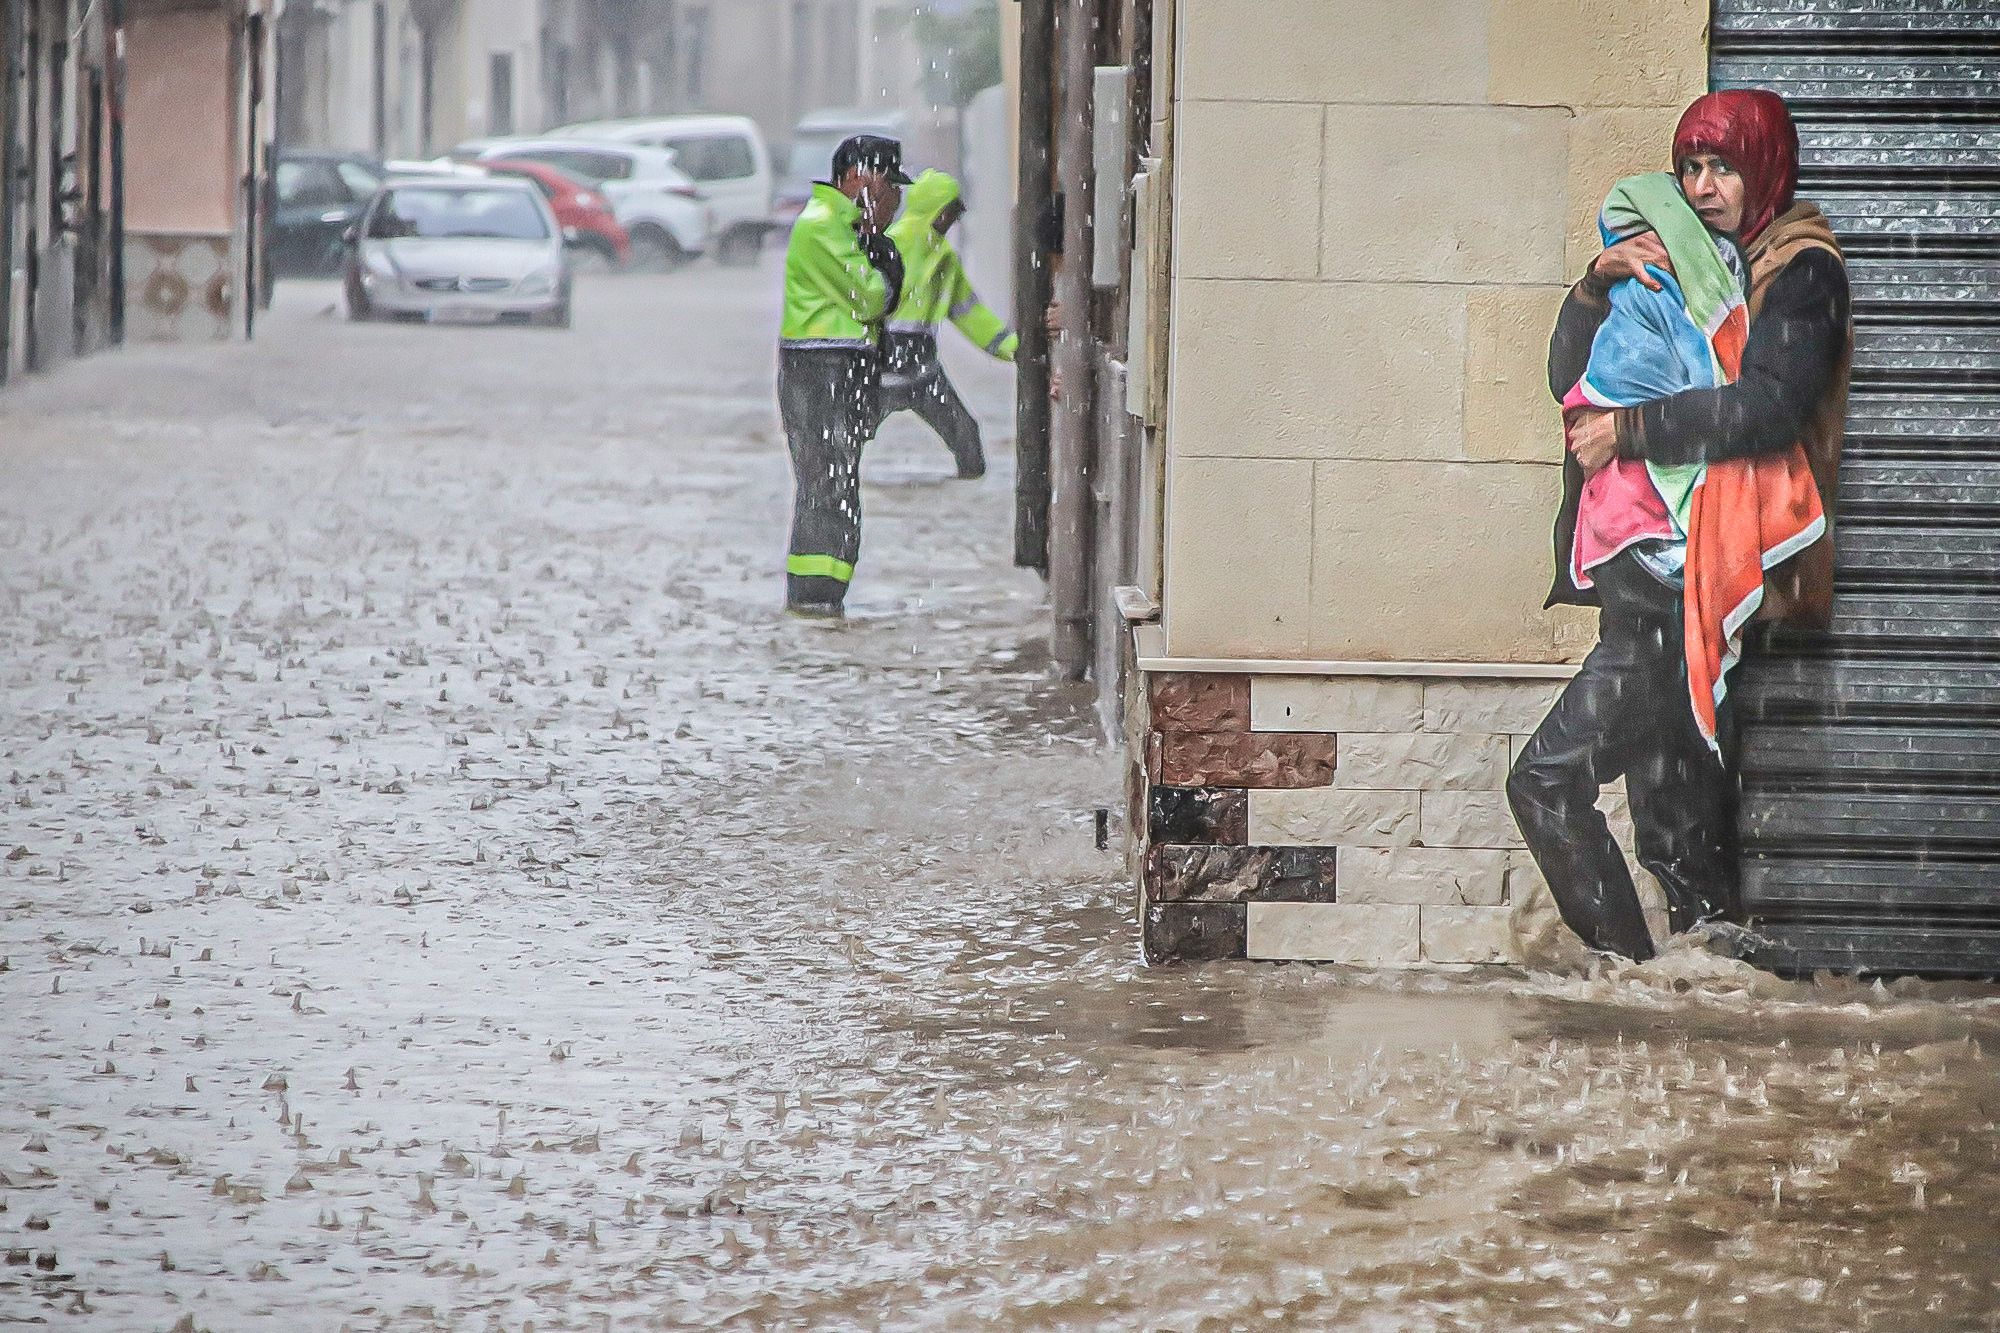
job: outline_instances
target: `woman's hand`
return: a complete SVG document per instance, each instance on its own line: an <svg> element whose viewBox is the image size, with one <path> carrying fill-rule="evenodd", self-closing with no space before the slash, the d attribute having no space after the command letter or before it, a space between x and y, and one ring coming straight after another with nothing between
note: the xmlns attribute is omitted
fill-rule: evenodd
<svg viewBox="0 0 2000 1333"><path fill-rule="evenodd" d="M1663 290L1661 282L1646 269L1650 265L1672 272L1672 264L1666 249L1655 233L1648 232L1616 243L1603 250L1592 263L1589 273L1590 280L1602 290L1607 291L1619 281L1629 277L1636 278L1651 291Z"/></svg>
<svg viewBox="0 0 2000 1333"><path fill-rule="evenodd" d="M1582 410L1573 414L1566 426L1566 440L1569 450L1579 463L1587 477L1593 476L1614 461L1618 452L1615 416L1610 410Z"/></svg>

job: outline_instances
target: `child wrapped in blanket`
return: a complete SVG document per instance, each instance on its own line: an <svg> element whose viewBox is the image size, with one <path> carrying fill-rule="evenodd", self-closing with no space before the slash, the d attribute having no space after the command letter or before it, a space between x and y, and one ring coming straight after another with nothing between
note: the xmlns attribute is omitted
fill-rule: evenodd
<svg viewBox="0 0 2000 1333"><path fill-rule="evenodd" d="M1594 338L1587 370L1561 403L1566 417L1580 410L1634 406L1690 389L1714 387L1735 380L1747 334L1746 277L1741 255L1733 239L1710 232L1686 201L1672 174L1652 173L1625 178L1613 188L1600 211L1599 227L1606 246L1650 231L1666 249L1673 269L1648 268L1660 286L1653 290L1634 278L1619 282L1610 292L1611 311ZM1570 564L1571 579L1579 589L1592 587L1590 571L1628 548L1649 571L1675 587L1682 587L1688 526L1695 491L1705 465L1664 466L1620 457L1585 481Z"/></svg>
<svg viewBox="0 0 2000 1333"><path fill-rule="evenodd" d="M1579 504L1569 575L1578 588L1592 587L1591 571L1626 550L1651 574L1685 593L1685 637L1690 707L1705 742L1717 750L1718 717L1730 670L1741 654L1741 630L1762 601L1762 573L1817 541L1827 529L1821 504L1802 450L1795 446L1786 457L1673 466L1620 456L1586 480ZM1659 288L1628 278L1610 290L1610 313L1595 334L1586 371L1562 401L1564 413L1635 406L1682 392L1735 382L1748 333L1746 266L1735 239L1710 231L1685 199L1673 175L1654 173L1625 178L1612 189L1599 216L1606 246L1645 232L1657 235L1673 269L1648 268Z"/></svg>

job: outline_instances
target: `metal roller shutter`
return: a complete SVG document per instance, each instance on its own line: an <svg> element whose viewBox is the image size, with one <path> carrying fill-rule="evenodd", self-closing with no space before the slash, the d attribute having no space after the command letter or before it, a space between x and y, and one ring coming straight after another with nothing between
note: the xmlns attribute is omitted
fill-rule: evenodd
<svg viewBox="0 0 2000 1333"><path fill-rule="evenodd" d="M1716 0L1712 44L1712 86L1769 88L1787 97L1801 131L1802 195L1824 208L1846 248L1856 301L1856 351L1836 541L1839 557L1833 637L1819 642L1773 639L1742 677L1744 904L1749 923L1774 942L1756 961L1789 972L1829 969L1969 975L2000 974L2000 0Z"/></svg>

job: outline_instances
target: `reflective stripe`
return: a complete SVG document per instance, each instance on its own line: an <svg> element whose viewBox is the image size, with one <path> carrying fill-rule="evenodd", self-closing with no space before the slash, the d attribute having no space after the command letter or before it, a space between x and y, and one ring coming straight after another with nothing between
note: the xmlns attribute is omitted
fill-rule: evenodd
<svg viewBox="0 0 2000 1333"><path fill-rule="evenodd" d="M1003 345L1014 336L1012 329L1003 327L986 345L984 350L991 354L998 355Z"/></svg>
<svg viewBox="0 0 2000 1333"><path fill-rule="evenodd" d="M804 577L823 577L832 578L844 583L851 582L854 568L852 564L827 555L801 554L788 555L786 570L789 575Z"/></svg>
<svg viewBox="0 0 2000 1333"><path fill-rule="evenodd" d="M981 304L976 295L974 295L952 305L949 309L950 318L954 320L958 319L978 308Z"/></svg>
<svg viewBox="0 0 2000 1333"><path fill-rule="evenodd" d="M917 320L893 320L887 326L888 331L895 333L912 334L932 334L935 330L935 325L927 321Z"/></svg>
<svg viewBox="0 0 2000 1333"><path fill-rule="evenodd" d="M875 344L869 339L822 338L820 339L781 339L780 344L781 349L800 350L821 350L825 349L848 350L872 350Z"/></svg>

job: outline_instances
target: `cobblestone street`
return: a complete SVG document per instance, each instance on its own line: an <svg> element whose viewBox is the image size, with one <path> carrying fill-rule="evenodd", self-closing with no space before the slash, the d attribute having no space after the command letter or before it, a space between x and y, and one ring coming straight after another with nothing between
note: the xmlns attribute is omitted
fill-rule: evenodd
<svg viewBox="0 0 2000 1333"><path fill-rule="evenodd" d="M1371 978L1305 966L1142 969L1120 855L1093 847L1093 811L1123 799L1082 693L1048 683L1041 582L1011 566L1010 376L956 344L953 369L987 425L992 473L967 485L920 426L897 420L867 456L866 537L848 624L824 629L777 614L789 481L770 391L776 268L587 282L573 332L347 325L329 284L287 284L249 347L131 348L12 386L0 398L0 1265L0 1324L86 1329L1119 1328L1973 1327L1991 1324L1995 1001L1973 989L1785 983L1700 954L1593 978Z"/></svg>
<svg viewBox="0 0 2000 1333"><path fill-rule="evenodd" d="M332 286L290 283L250 348L143 349L78 365L0 399L0 592L5 998L17 1049L2 1072L7 1222L48 1221L22 1238L57 1267L0 1270L0 1324L28 1291L121 1328L172 1324L181 1306L224 1329L267 1303L406 1326L409 1310L480 1311L562 1288L628 1214L728 1190L656 1179L649 1149L726 1136L826 1074L824 1046L799 1030L801 989L869 985L868 953L904 929L879 877L854 892L842 871L858 857L915 893L946 853L992 866L1028 834L1037 878L1102 879L1085 803L1101 797L1080 706L1044 698L1035 642L1039 582L1010 568L1009 466L976 487L949 481L950 456L918 429L891 428L870 461L868 543L851 625L825 632L777 616L788 478L771 404L771 268L597 283L583 293L576 332L351 326L331 315ZM1013 764L1032 813L994 809L938 847L999 764ZM515 1233L471 1247L442 1277L427 1230ZM1005 403L1011 381L975 362L968 381L983 408ZM855 841L845 848L785 837L810 823ZM221 1293L251 1275L283 1285Z"/></svg>

